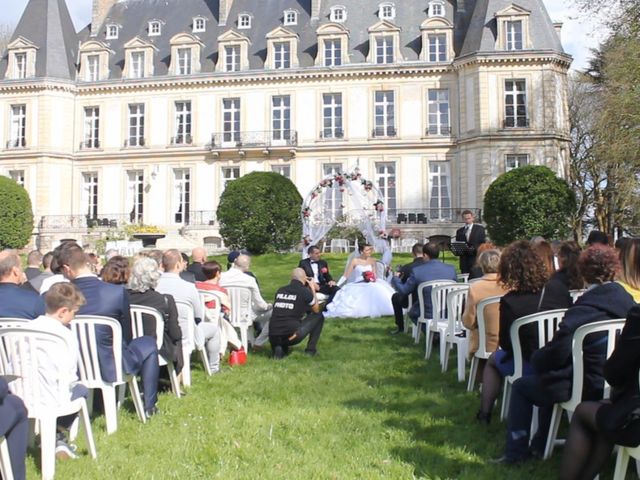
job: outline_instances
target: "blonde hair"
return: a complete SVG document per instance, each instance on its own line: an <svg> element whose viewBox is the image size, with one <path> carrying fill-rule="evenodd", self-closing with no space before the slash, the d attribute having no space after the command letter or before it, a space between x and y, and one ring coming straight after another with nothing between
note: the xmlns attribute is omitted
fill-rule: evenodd
<svg viewBox="0 0 640 480"><path fill-rule="evenodd" d="M74 284L67 282L53 284L44 296L44 300L47 314L52 314L60 309L65 307L71 310L77 309L86 303L85 297L82 293Z"/></svg>
<svg viewBox="0 0 640 480"><path fill-rule="evenodd" d="M629 239L624 242L620 250L620 257L621 267L618 276L621 281L635 289L640 289L640 239Z"/></svg>

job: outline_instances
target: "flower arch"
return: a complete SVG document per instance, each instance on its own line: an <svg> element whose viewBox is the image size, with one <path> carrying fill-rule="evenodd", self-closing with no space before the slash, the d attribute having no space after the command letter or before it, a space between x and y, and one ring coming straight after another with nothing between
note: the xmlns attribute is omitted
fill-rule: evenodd
<svg viewBox="0 0 640 480"><path fill-rule="evenodd" d="M370 181L362 177L357 167L352 173L337 172L322 179L309 193L302 204L301 215L303 226L304 243L303 256L306 256L306 246L317 244L340 219L336 216L336 209L327 208L327 195L333 195L337 199L336 190L343 194L341 209L347 223L360 229L367 240L379 250L385 250L380 247L381 239L386 239L386 219L384 199L379 189Z"/></svg>

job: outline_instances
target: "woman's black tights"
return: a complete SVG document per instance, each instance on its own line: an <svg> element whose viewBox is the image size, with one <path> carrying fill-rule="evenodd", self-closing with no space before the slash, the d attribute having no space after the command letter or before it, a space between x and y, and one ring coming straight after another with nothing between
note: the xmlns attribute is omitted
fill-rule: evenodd
<svg viewBox="0 0 640 480"><path fill-rule="evenodd" d="M494 404L499 394L502 383L502 377L495 364L494 354L492 354L487 361L483 371L482 389L481 396L481 413L485 415L490 415Z"/></svg>

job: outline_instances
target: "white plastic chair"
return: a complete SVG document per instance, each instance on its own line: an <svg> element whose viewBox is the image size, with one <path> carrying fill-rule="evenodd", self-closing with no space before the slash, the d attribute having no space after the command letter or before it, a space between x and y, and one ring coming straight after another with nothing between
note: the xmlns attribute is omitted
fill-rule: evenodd
<svg viewBox="0 0 640 480"><path fill-rule="evenodd" d="M197 349L200 354L206 373L209 377L212 373L209 365L209 361L205 345L197 346L195 339L196 331L195 316L193 308L190 303L175 300L178 313L178 319L182 332L182 349L184 365L182 371L182 380L185 387L191 387L191 369L190 360L192 352Z"/></svg>
<svg viewBox="0 0 640 480"><path fill-rule="evenodd" d="M544 455L545 460L551 457L555 445L558 431L562 416L562 411L565 410L570 421L574 411L582 399L584 376L583 348L585 337L595 333L607 333L606 358L611 355L615 347L616 340L618 333L623 329L626 319L611 319L613 320L600 321L581 326L574 332L572 342L572 353L573 373L571 397L568 401L554 405ZM605 391L604 398L608 398L609 394L609 388L605 383Z"/></svg>
<svg viewBox="0 0 640 480"><path fill-rule="evenodd" d="M5 437L0 437L0 474L3 480L14 480L8 448L7 442Z"/></svg>
<svg viewBox="0 0 640 480"><path fill-rule="evenodd" d="M333 253L348 253L349 251L349 244L348 240L344 239L332 239L330 243L330 252Z"/></svg>
<svg viewBox="0 0 640 480"><path fill-rule="evenodd" d="M573 289L575 290L570 290L569 293L572 299L572 300L574 304L579 297L586 292L586 289Z"/></svg>
<svg viewBox="0 0 640 480"><path fill-rule="evenodd" d="M408 307L404 309L403 310L405 332L408 333L411 331L409 326L413 325L410 318L409 319L408 314L413 304L413 293L409 294L407 298L408 298L407 303Z"/></svg>
<svg viewBox="0 0 640 480"><path fill-rule="evenodd" d="M439 345L440 363L443 364L445 353L445 334L448 327L447 308L447 296L451 292L463 289L469 289L468 285L461 284L453 282L449 284L433 287L431 291L431 300L433 317L430 322L426 331L425 348L425 359L429 359L432 352L433 340L436 333L439 333Z"/></svg>
<svg viewBox="0 0 640 480"><path fill-rule="evenodd" d="M447 316L448 324L445 333L445 346L444 355L441 361L442 367L442 372L446 372L448 367L448 362L450 351L455 345L457 349L458 382L463 382L465 378L466 361L469 341L468 334L462 323L462 316L464 305L467 299L469 290L469 286L463 283L462 288L451 291L447 296L446 300L447 308Z"/></svg>
<svg viewBox="0 0 640 480"><path fill-rule="evenodd" d="M510 334L513 352L514 366L514 372L512 376L507 376L504 380L503 394L501 410L501 421L507 417L509 406L512 384L522 376L524 363L522 348L520 344L519 331L523 326L531 324L537 324L538 338L538 348L540 348L550 341L562 320L567 309L558 309L533 314L519 318L511 325Z"/></svg>
<svg viewBox="0 0 640 480"><path fill-rule="evenodd" d="M470 375L467 388L469 392L473 391L475 386L475 380L477 375L478 365L481 360L487 360L493 352L486 351L486 330L485 311L486 307L492 304L499 303L501 296L493 296L481 300L477 305L477 320L479 343L478 349L471 360L470 371Z"/></svg>
<svg viewBox="0 0 640 480"><path fill-rule="evenodd" d="M10 390L22 399L28 411L28 417L35 421L35 426L40 433L42 478L46 480L53 479L55 474L56 424L59 417L78 413L84 427L88 449L91 457L95 459L97 455L91 427L86 398L70 400L69 383L66 372L60 372L59 384L61 389L56 394L59 402L55 405L43 405L40 380L38 345L42 342L49 344L57 344L57 348L65 349L70 347L64 338L56 334L29 328L25 324L0 329L0 347L1 353L0 370L3 375L16 375L18 378L10 383Z"/></svg>
<svg viewBox="0 0 640 480"><path fill-rule="evenodd" d="M122 331L120 323L116 320L109 317L77 315L71 323L72 331L77 335L80 353L79 374L81 380L90 390L99 389L102 393L105 415L107 433L111 434L117 430L117 409L119 405L116 400L116 388L127 384L131 392L132 399L139 419L145 424L146 418L136 376L124 374L122 367ZM97 326L110 329L113 342L112 348L116 374L116 380L112 382L106 382L102 379L98 357L96 330ZM93 392L90 392L89 406L92 402Z"/></svg>
<svg viewBox="0 0 640 480"><path fill-rule="evenodd" d="M457 281L460 283L468 283L469 281L469 274L467 273L463 273L465 274L457 274Z"/></svg>
<svg viewBox="0 0 640 480"><path fill-rule="evenodd" d="M165 323L163 314L155 308L139 305L132 304L130 307L132 334L132 338L138 338L144 335L144 322L143 315L148 315L154 318L155 326L155 332L156 344L159 352L163 345L164 333L164 327ZM179 383L173 362L166 359L159 353L158 358L160 366L167 366L170 381L173 393L179 398L181 397Z"/></svg>
<svg viewBox="0 0 640 480"><path fill-rule="evenodd" d="M376 265L375 272L377 280L378 281L386 281L386 266L383 262L377 261L376 260Z"/></svg>
<svg viewBox="0 0 640 480"><path fill-rule="evenodd" d="M232 286L226 287L231 303L231 325L240 330L242 344L246 353L248 351L248 346L249 328L253 325L252 316L252 293L249 288L240 286Z"/></svg>
<svg viewBox="0 0 640 480"><path fill-rule="evenodd" d="M420 342L421 328L421 324L425 324L425 331L428 331L429 322L431 322L432 318L426 318L425 315L424 289L429 287L433 288L444 285L454 285L457 283L450 280L435 280L431 281L423 282L417 286L417 291L419 306L419 316L416 323L412 328L413 337L416 344ZM432 304L432 313L435 311Z"/></svg>
<svg viewBox="0 0 640 480"><path fill-rule="evenodd" d="M640 446L636 447L631 447L617 446L618 450L613 478L613 480L625 480L629 459L633 457L636 461L636 469L639 477L640 475ZM639 379L639 386L640 384L640 377Z"/></svg>
<svg viewBox="0 0 640 480"><path fill-rule="evenodd" d="M203 312L207 313L202 321L217 321L221 313L222 309L221 300L217 292L213 290L209 290L197 289L202 304ZM207 307L206 304L214 300L215 306L212 308Z"/></svg>

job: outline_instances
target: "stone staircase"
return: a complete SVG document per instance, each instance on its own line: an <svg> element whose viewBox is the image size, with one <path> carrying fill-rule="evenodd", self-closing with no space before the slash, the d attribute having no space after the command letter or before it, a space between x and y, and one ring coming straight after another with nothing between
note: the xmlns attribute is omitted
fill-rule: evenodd
<svg viewBox="0 0 640 480"><path fill-rule="evenodd" d="M190 254L192 249L200 245L195 241L180 234L179 230L169 230L164 238L158 240L156 246L159 250L177 249L185 253Z"/></svg>

